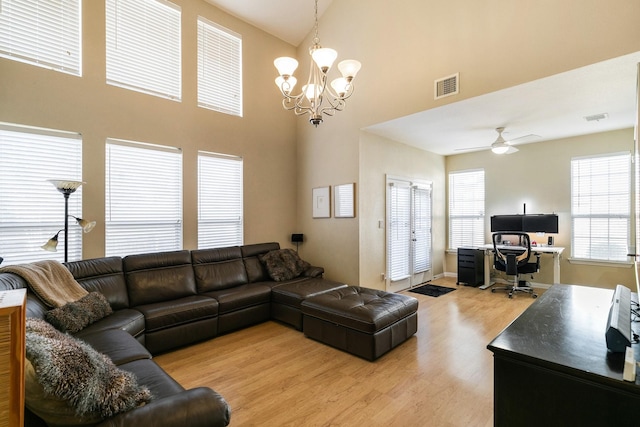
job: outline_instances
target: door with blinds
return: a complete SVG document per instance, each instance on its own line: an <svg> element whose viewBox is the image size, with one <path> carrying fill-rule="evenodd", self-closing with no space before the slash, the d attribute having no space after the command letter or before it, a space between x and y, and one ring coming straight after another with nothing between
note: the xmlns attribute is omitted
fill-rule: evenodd
<svg viewBox="0 0 640 427"><path fill-rule="evenodd" d="M386 246L387 258L386 287L387 291L396 292L412 287L432 279L432 235L431 231L432 217L432 199L431 195L432 187L431 183L387 177L387 242Z"/></svg>

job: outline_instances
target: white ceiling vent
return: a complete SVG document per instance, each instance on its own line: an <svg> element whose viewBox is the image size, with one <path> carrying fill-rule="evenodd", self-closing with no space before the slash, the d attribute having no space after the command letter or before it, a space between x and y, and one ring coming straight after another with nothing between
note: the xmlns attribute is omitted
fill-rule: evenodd
<svg viewBox="0 0 640 427"><path fill-rule="evenodd" d="M597 121L604 120L608 118L608 113L599 113L601 114L596 114L588 116L585 116L584 119L589 122L593 121Z"/></svg>
<svg viewBox="0 0 640 427"><path fill-rule="evenodd" d="M435 96L434 99L438 99L459 93L459 73L439 79L434 82L434 92Z"/></svg>

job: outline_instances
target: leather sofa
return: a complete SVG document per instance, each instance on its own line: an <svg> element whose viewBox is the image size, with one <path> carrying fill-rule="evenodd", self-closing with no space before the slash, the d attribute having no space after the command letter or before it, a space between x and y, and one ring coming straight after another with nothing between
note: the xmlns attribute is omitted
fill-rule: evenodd
<svg viewBox="0 0 640 427"><path fill-rule="evenodd" d="M162 426L226 426L230 421L230 408L222 396L207 387L185 390L153 361L151 356L271 319L277 320L302 330L300 304L306 297L342 288L347 285L322 278L323 268L310 267L299 276L286 281L274 282L257 257L280 248L278 243L262 243L238 247L132 255L124 257L109 257L70 262L65 264L76 280L89 292L96 291L104 295L114 313L80 330L74 335L109 357L119 368L135 373L140 384L148 386L154 397L150 403L107 419L96 425L103 426L145 425ZM44 318L48 308L30 290L27 295L27 317ZM28 286L20 276L0 272L0 290L24 288ZM27 426L46 425L36 415L27 410Z"/></svg>

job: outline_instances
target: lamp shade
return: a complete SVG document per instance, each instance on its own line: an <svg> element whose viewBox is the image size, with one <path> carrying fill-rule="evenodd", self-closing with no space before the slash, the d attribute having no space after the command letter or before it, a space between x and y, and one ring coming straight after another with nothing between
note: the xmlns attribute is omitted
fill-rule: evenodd
<svg viewBox="0 0 640 427"><path fill-rule="evenodd" d="M361 63L356 60L343 60L338 64L338 68L344 78L350 81L356 76L359 71L361 67Z"/></svg>
<svg viewBox="0 0 640 427"><path fill-rule="evenodd" d="M88 233L93 230L96 224L96 221L90 221L80 218L75 218L78 224L82 229L84 233Z"/></svg>
<svg viewBox="0 0 640 427"><path fill-rule="evenodd" d="M41 249L52 252L57 252L58 238L58 234L56 234L43 245L42 244Z"/></svg>
<svg viewBox="0 0 640 427"><path fill-rule="evenodd" d="M328 71L337 57L337 53L334 49L328 48L321 48L313 50L312 55L313 60L322 71L324 74Z"/></svg>
<svg viewBox="0 0 640 427"><path fill-rule="evenodd" d="M509 146L505 143L493 143L491 149L493 153L498 154L502 154L506 153L509 149Z"/></svg>
<svg viewBox="0 0 640 427"><path fill-rule="evenodd" d="M276 85L281 89L283 93L288 93L292 92L297 82L297 79L293 76L291 76L286 79L282 76L278 76L275 80Z"/></svg>
<svg viewBox="0 0 640 427"><path fill-rule="evenodd" d="M274 60L274 64L278 71L281 76L291 76L298 66L298 61L293 58L289 57L279 57Z"/></svg>
<svg viewBox="0 0 640 427"><path fill-rule="evenodd" d="M349 83L346 78L342 77L335 79L331 82L331 85L334 90L339 97L344 97L348 89Z"/></svg>
<svg viewBox="0 0 640 427"><path fill-rule="evenodd" d="M316 97L316 89L318 94L321 92L321 86L313 84L309 84L303 86L302 90L308 100L313 101Z"/></svg>

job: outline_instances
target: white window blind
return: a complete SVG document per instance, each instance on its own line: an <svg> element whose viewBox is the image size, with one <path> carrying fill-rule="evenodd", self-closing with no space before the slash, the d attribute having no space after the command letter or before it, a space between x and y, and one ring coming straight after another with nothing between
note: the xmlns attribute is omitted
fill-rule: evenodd
<svg viewBox="0 0 640 427"><path fill-rule="evenodd" d="M479 246L484 244L485 214L485 199L484 170L471 170L449 173L449 249L455 249L466 246Z"/></svg>
<svg viewBox="0 0 640 427"><path fill-rule="evenodd" d="M571 159L571 176L572 256L576 258L611 261L627 261L630 228L631 190L630 157L628 153L596 157Z"/></svg>
<svg viewBox="0 0 640 427"><path fill-rule="evenodd" d="M19 61L76 75L81 75L81 0L0 0L0 56Z"/></svg>
<svg viewBox="0 0 640 427"><path fill-rule="evenodd" d="M198 106L233 115L242 116L242 40L240 35L199 16L198 21Z"/></svg>
<svg viewBox="0 0 640 427"><path fill-rule="evenodd" d="M389 183L389 192L388 201L389 205L388 230L388 273L391 281L401 280L410 276L410 247L409 243L411 236L411 188L408 183L396 182Z"/></svg>
<svg viewBox="0 0 640 427"><path fill-rule="evenodd" d="M178 250L182 249L182 154L179 148L108 139L106 146L106 201L105 226L106 256L122 256L130 254Z"/></svg>
<svg viewBox="0 0 640 427"><path fill-rule="evenodd" d="M243 159L239 157L203 152L199 152L198 157L198 247L201 249L243 245Z"/></svg>
<svg viewBox="0 0 640 427"><path fill-rule="evenodd" d="M48 259L64 262L64 230L59 236L58 253L43 251L41 247L60 230L64 228L64 196L47 180L52 179L82 180L82 141L80 135L74 133L7 125L0 125L0 196L0 256L4 258L3 265L28 263ZM80 260L82 253L82 237L81 228L75 225L75 220L69 221L69 260ZM82 218L82 186L69 197L69 214Z"/></svg>
<svg viewBox="0 0 640 427"><path fill-rule="evenodd" d="M177 100L181 100L181 9L172 3L162 0L106 0L106 75L108 84L153 95Z"/></svg>
<svg viewBox="0 0 640 427"><path fill-rule="evenodd" d="M418 273L426 271L431 269L431 191L429 188L413 187L413 241L415 242L413 259L414 265L413 272Z"/></svg>

